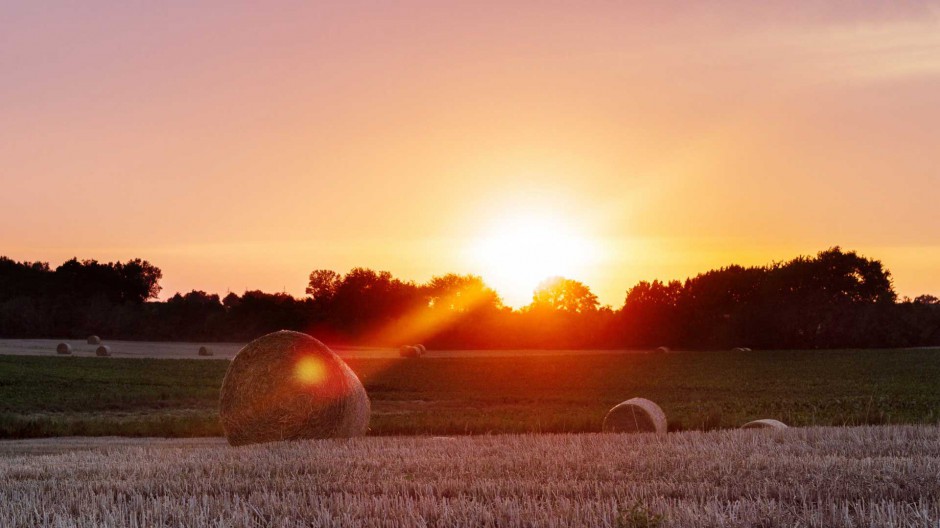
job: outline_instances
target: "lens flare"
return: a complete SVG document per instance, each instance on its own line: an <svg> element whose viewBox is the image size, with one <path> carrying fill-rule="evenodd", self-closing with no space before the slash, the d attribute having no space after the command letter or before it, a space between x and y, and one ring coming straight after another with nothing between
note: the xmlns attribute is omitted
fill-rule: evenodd
<svg viewBox="0 0 940 528"><path fill-rule="evenodd" d="M300 359L295 366L295 377L300 383L310 385L315 385L323 382L326 377L326 367L320 359L308 356Z"/></svg>

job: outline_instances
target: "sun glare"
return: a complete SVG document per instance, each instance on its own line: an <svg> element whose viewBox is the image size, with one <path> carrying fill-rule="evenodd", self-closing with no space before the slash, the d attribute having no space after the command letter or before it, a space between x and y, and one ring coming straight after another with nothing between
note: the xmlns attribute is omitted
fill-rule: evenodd
<svg viewBox="0 0 940 528"><path fill-rule="evenodd" d="M517 308L531 303L533 291L542 280L549 277L559 275L582 280L590 264L596 259L596 244L580 232L574 224L550 215L516 215L495 223L472 245L472 256L476 267L486 282L500 294L505 304Z"/></svg>

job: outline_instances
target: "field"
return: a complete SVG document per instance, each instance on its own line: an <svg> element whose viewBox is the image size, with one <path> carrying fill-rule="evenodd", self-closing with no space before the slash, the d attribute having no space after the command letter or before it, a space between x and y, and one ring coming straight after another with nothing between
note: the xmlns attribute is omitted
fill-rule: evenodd
<svg viewBox="0 0 940 528"><path fill-rule="evenodd" d="M425 527L476 526L732 527L940 527L940 430L935 426L881 426L852 428L814 428L765 431L690 432L665 435L508 435L447 438L365 438L346 441L302 441L230 449L219 440L171 440L81 439L0 441L0 525L13 528L42 526L155 527L169 526L282 527L319 526Z"/></svg>
<svg viewBox="0 0 940 528"><path fill-rule="evenodd" d="M734 428L754 418L776 418L795 426L825 426L879 424L937 424L940 420L940 354L936 349L904 350L783 351L675 353L663 354L611 353L565 353L513 355L439 352L431 357L413 360L346 353L347 361L364 382L373 404L371 435L413 435L599 431L604 414L615 403L634 396L644 396L658 402L668 415L670 431ZM164 437L216 436L222 433L216 417L219 388L229 361L222 359L179 359L58 357L46 355L0 356L0 438L87 435L159 436Z"/></svg>

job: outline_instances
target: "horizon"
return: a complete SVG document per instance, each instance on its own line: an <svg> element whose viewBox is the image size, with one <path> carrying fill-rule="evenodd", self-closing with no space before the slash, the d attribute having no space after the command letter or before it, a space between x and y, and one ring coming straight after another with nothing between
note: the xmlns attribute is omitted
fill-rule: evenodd
<svg viewBox="0 0 940 528"><path fill-rule="evenodd" d="M9 5L0 26L7 43L0 52L7 82L0 85L0 142L5 191L0 198L0 233L5 253L16 260L62 262L74 256L108 262L143 257L163 269L164 299L178 291L283 291L301 298L311 269L369 267L418 283L448 272L481 275L512 307L526 303L536 282L557 274L586 283L604 304L619 305L627 288L641 280L680 280L726 264L763 265L839 245L884 262L900 296L940 295L940 221L937 217L936 123L940 121L940 6L930 2L883 6L776 2L757 6L732 0L711 6L596 4L594 10L537 3L405 4L323 3L313 6L128 5L110 0L89 6Z"/></svg>

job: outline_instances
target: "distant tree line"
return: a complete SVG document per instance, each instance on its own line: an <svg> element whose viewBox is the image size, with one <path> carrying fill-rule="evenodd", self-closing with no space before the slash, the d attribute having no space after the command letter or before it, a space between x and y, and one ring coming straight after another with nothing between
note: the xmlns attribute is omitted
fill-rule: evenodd
<svg viewBox="0 0 940 528"><path fill-rule="evenodd" d="M940 345L940 300L930 295L898 300L889 274L881 263L835 247L815 255L759 267L730 266L700 274L683 282L640 282L627 291L620 309L603 306L585 284L558 276L541 282L528 306L516 311L503 305L498 295L477 276L452 274L435 277L423 284L397 279L387 272L356 267L344 275L330 270L314 270L309 277L306 297L299 299L287 294L252 291L221 297L201 291L177 294L162 302L154 300L160 292L161 269L141 259L106 264L72 259L53 270L47 263L16 262L0 256L0 338L81 337L94 333L113 339L216 341L245 341L282 328L306 331L331 344L395 345L418 342L441 348L615 348L668 346L676 348L719 349L734 347L783 348L895 347Z"/></svg>

